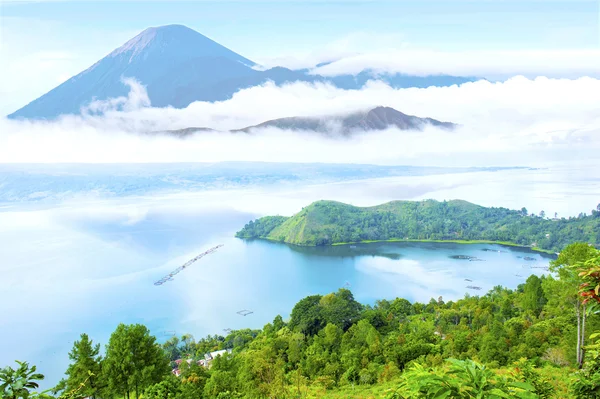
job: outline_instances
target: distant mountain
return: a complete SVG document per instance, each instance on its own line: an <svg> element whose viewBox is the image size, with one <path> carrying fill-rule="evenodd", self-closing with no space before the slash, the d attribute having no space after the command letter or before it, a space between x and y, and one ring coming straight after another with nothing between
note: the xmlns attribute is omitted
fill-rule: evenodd
<svg viewBox="0 0 600 399"><path fill-rule="evenodd" d="M448 130L452 130L459 125L449 122L443 122L430 118L422 118L405 114L390 107L379 106L369 110L342 115L330 115L315 117L288 117L271 120L255 125L229 131L236 133L251 133L254 129L269 128L276 128L285 130L309 131L331 135L348 135L361 132L384 130L390 128L396 128L402 130L422 130L428 126L433 126ZM164 134L185 137L196 133L219 132L219 130L206 127L187 127L189 128L149 132L153 134Z"/></svg>
<svg viewBox="0 0 600 399"><path fill-rule="evenodd" d="M255 63L228 49L195 31L182 25L169 25L165 26L148 28L87 69L9 116L13 118L43 118L50 119L62 114L79 113L80 107L95 99L104 99L127 95L128 89L121 81L121 77L134 77L146 86L152 103L167 105L171 103L177 88L190 85L209 85L216 81L229 79L251 74Z"/></svg>
<svg viewBox="0 0 600 399"><path fill-rule="evenodd" d="M446 129L452 129L457 125L449 122L441 122L437 120L429 118L420 118L415 116L407 115L392 108L380 106L367 111L352 113L348 115L342 116L308 117L293 117L283 118L267 121L257 125L244 128L235 131L241 131L248 132L254 129L271 127L288 130L302 130L319 132L323 133L338 132L344 134L360 131L384 130L390 128L397 128L403 130L421 130L428 125L439 127Z"/></svg>
<svg viewBox="0 0 600 399"><path fill-rule="evenodd" d="M401 74L377 74L372 71L364 71L356 75L345 75L330 77L310 74L309 70L294 70L278 67L264 71L256 70L254 62L226 48L197 32L182 25L169 25L147 29L87 69L10 115L9 118L52 119L62 114L78 114L81 108L94 100L102 100L127 95L129 88L122 83L122 78L134 78L145 85L152 105L156 107L172 106L181 109L196 101L223 101L231 98L237 91L271 81L278 85L299 81L311 83L326 82L343 89L360 89L368 80L379 79L396 88L414 87L445 86L460 84L477 80L473 77L435 76L420 77Z"/></svg>
<svg viewBox="0 0 600 399"><path fill-rule="evenodd" d="M159 131L154 131L147 133L153 135L157 134L161 134L173 136L186 137L196 133L205 133L218 132L220 131L209 128L203 127L187 127L189 128L171 130Z"/></svg>

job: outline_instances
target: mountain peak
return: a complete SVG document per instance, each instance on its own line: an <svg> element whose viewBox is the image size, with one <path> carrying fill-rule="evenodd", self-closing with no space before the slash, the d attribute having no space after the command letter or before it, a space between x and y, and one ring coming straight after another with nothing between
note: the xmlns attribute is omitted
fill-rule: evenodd
<svg viewBox="0 0 600 399"><path fill-rule="evenodd" d="M110 58L129 57L128 62L132 62L135 59L147 60L153 57L172 57L172 56L188 58L193 57L223 57L233 59L247 65L254 65L253 62L235 53L196 31L183 25L173 24L155 27L150 27L146 29L109 54Z"/></svg>
<svg viewBox="0 0 600 399"><path fill-rule="evenodd" d="M370 112L400 112L393 108L385 106L377 106L370 110Z"/></svg>
<svg viewBox="0 0 600 399"><path fill-rule="evenodd" d="M155 38L158 28L148 28L143 31L109 54L109 57L115 57L122 53L131 52L135 55L143 51L152 41Z"/></svg>

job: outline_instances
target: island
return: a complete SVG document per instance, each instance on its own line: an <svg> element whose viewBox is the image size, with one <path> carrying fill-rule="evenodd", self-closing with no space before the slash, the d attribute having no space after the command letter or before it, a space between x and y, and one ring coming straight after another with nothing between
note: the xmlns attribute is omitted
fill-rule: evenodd
<svg viewBox="0 0 600 399"><path fill-rule="evenodd" d="M540 215L529 214L526 209L512 210L500 207L485 207L461 200L439 201L434 200L412 201L394 201L371 207L359 207L339 202L322 200L312 203L291 217L279 216L266 216L250 222L237 233L235 237L248 239L259 238L303 246L335 245L379 241L443 241L465 243L477 242L524 246L550 253L556 253L569 244L575 242L587 242L595 246L600 245L600 206L589 215L582 213L577 217L547 219L542 211Z"/></svg>

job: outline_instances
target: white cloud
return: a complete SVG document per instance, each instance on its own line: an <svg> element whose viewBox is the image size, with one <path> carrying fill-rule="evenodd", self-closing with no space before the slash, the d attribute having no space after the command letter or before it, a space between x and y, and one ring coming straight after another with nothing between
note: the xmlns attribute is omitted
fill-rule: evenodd
<svg viewBox="0 0 600 399"><path fill-rule="evenodd" d="M127 96L123 96L104 100L95 100L81 109L82 114L87 116L100 115L110 112L117 112L121 111L128 112L151 106L151 102L147 93L146 87L134 79L122 77L120 81L130 89Z"/></svg>
<svg viewBox="0 0 600 399"><path fill-rule="evenodd" d="M321 63L331 62L348 58L359 56L365 53L374 53L391 52L403 49L408 48L410 45L402 34L394 33L376 33L365 31L357 31L324 44L318 48L307 52L297 52L293 55L288 54L283 56L275 57L259 57L254 60L261 65L256 69L267 69L279 66L296 69L312 68Z"/></svg>
<svg viewBox="0 0 600 399"><path fill-rule="evenodd" d="M401 73L420 76L429 75L445 74L463 76L476 76L491 79L502 79L516 75L522 75L530 77L545 76L573 78L583 76L599 76L598 65L600 65L600 49L582 50L521 50L499 51L474 51L448 52L419 49L413 49L409 47L401 50L389 51L376 51L348 56L327 65L313 69L313 73L328 76L334 76L342 74L356 74L364 70L369 69L379 73Z"/></svg>
<svg viewBox="0 0 600 399"><path fill-rule="evenodd" d="M372 163L469 164L511 163L526 164L571 157L573 151L597 152L600 142L600 118L595 104L600 85L599 79L583 78L577 80L515 77L503 83L477 82L452 87L396 90L380 82L370 82L361 90L341 90L328 85L298 83L280 87L269 84L240 91L229 101L213 103L195 102L185 109L150 107L143 87L130 81L132 89L128 97L102 103L103 115L66 116L55 122L25 122L6 120L0 121L0 159L4 162L185 162L247 161ZM431 128L421 132L391 130L360 135L350 139L332 139L308 133L263 129L252 134L202 133L185 139L154 135L140 135L139 132L202 126L223 130L239 128L279 117L339 114L379 106L389 106L408 114L459 123L463 126L454 133ZM116 105L125 111L110 110Z"/></svg>

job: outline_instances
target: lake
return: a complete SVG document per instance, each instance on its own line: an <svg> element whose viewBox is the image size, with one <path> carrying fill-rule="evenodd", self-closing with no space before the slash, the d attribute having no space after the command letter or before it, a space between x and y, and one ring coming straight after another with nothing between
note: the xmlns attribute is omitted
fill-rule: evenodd
<svg viewBox="0 0 600 399"><path fill-rule="evenodd" d="M220 187L199 192L146 193L143 188L128 196L107 199L97 195L79 195L68 181L62 190L74 194L49 203L21 200L0 205L0 315L0 366L9 365L16 359L34 362L47 377L45 388L60 380L68 364L68 352L83 331L104 346L118 322L146 324L161 342L169 337L163 332L190 333L199 338L208 334L224 334L223 329L260 328L279 314L287 318L294 304L307 295L328 293L343 287L350 288L359 302L371 304L377 299L402 297L423 302L442 296L445 301L484 293L497 284L515 288L533 273L542 275L550 257L515 247L442 243L384 243L316 248L302 248L262 241L244 241L232 237L249 220L265 214L290 215L316 199L333 199L363 206L381 203L393 199L463 199L488 206L526 207L533 213L545 208L547 214L573 215L593 209L600 200L599 168L566 166L542 170L525 170L391 177L311 184L262 187L252 186L233 190ZM161 287L153 283L198 254L219 243L225 246L190 266ZM451 258L459 255L482 258L482 262ZM236 312L245 309L254 312L243 317ZM468 289L468 285L482 287L480 291Z"/></svg>
<svg viewBox="0 0 600 399"><path fill-rule="evenodd" d="M169 337L164 332L191 333L197 337L213 334L224 334L223 329L260 328L279 314L286 318L296 302L308 295L329 293L343 287L350 288L359 302L373 304L376 299L401 297L426 302L431 298L457 299L467 294L483 294L495 285L516 287L532 273L541 274L544 269L530 268L547 266L550 257L529 250L495 245L438 243L377 243L329 247L305 248L258 240L248 241L232 238L235 232L250 216L241 212L215 210L203 213L151 212L138 222L94 215L57 217L62 223L39 223L44 217L55 218L40 212L36 229L27 228L12 230L10 239L14 244L3 249L17 267L3 267L3 280L10 292L0 306L3 316L0 363L7 364L16 359L26 359L38 365L49 381L57 381L68 365L67 353L81 332L85 332L104 345L119 322L146 324L161 342ZM161 286L152 284L191 258L218 243L225 246L199 260ZM474 256L482 261L451 258L458 255ZM468 284L481 287L481 291L467 289ZM238 315L239 310L253 311L247 316ZM536 261L525 261L523 257L532 257Z"/></svg>

